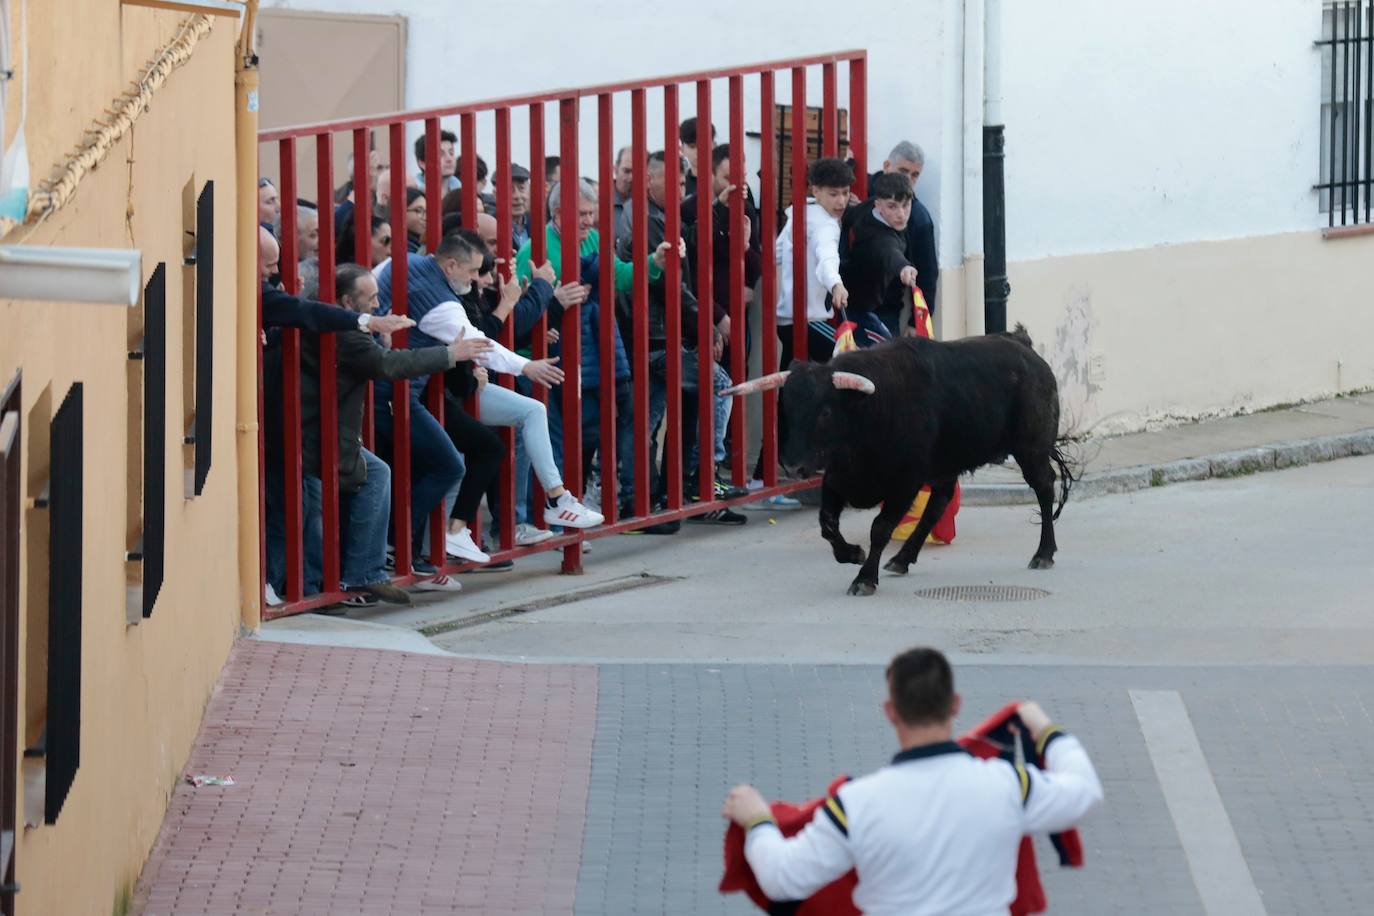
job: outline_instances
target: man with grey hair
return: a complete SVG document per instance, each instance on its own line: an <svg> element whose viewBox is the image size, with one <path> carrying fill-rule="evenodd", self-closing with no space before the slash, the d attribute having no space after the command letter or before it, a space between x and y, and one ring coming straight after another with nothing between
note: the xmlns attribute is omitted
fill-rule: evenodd
<svg viewBox="0 0 1374 916"><path fill-rule="evenodd" d="M617 151L613 175L613 240L618 246L621 239L628 237L629 233L631 209L631 197L633 186L633 179L636 169L643 167L643 163L632 162L632 151L630 147L622 147Z"/></svg>
<svg viewBox="0 0 1374 916"><path fill-rule="evenodd" d="M869 176L868 189L871 200L874 180L880 173L898 173L907 179L912 189L911 214L905 228L906 245L905 258L917 269L916 286L920 289L932 316L935 310L939 268L933 220L928 210L915 196L917 183L925 164L925 155L919 145L903 139L896 144L883 162L881 172ZM909 311L907 297L885 300L875 312L895 337L902 332L901 323L903 312ZM850 243L849 218L842 230L839 249L842 261L848 257Z"/></svg>
<svg viewBox="0 0 1374 916"><path fill-rule="evenodd" d="M319 227L318 210L314 205L298 202L296 210L296 257L298 261L319 257ZM282 235L283 220L279 212L273 233L280 239Z"/></svg>

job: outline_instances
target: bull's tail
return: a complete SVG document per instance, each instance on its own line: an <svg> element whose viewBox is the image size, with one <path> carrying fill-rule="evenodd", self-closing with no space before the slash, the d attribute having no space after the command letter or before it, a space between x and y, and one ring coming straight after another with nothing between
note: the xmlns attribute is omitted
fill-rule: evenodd
<svg viewBox="0 0 1374 916"><path fill-rule="evenodd" d="M1034 350L1034 345L1030 336L1024 324L1018 322L1010 332L1003 332L1006 336L1016 340L1028 348Z"/></svg>
<svg viewBox="0 0 1374 916"><path fill-rule="evenodd" d="M1078 444L1080 440L1074 437L1066 435L1057 439L1051 453L1051 459L1057 469L1061 487L1060 497L1052 518L1057 521L1068 500L1073 484L1082 477L1082 463L1078 457L1066 453L1070 446Z"/></svg>

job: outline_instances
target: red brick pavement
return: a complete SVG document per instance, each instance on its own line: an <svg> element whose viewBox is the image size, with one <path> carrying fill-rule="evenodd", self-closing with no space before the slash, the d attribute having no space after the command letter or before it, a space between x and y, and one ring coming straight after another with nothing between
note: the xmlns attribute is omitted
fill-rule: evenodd
<svg viewBox="0 0 1374 916"><path fill-rule="evenodd" d="M231 914L571 913L578 871L596 715L596 670L587 666L502 664L374 650L292 645L240 640L221 676L185 772L234 776L234 787L179 785L135 894L135 912L149 916Z"/></svg>

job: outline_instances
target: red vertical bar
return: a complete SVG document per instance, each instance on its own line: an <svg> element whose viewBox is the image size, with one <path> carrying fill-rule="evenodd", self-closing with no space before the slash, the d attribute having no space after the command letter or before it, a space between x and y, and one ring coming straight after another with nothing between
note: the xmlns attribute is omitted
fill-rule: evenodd
<svg viewBox="0 0 1374 916"><path fill-rule="evenodd" d="M836 64L832 61L822 64L822 77L823 101L820 127L822 142L823 156L834 157L839 155L838 140L838 109Z"/></svg>
<svg viewBox="0 0 1374 916"><path fill-rule="evenodd" d="M792 71L791 138L792 211L791 220L793 255L792 288L793 316L793 345L794 359L804 360L808 357L807 334L807 291L808 287L806 231L807 171L806 88L804 67L794 67Z"/></svg>
<svg viewBox="0 0 1374 916"><path fill-rule="evenodd" d="M598 183L600 278L601 303L599 311L600 389L600 437L601 499L602 511L608 523L615 523L618 515L618 484L616 439L615 314L616 295L614 265L613 157L614 153L612 98L610 92L598 95ZM636 266L636 274L644 269Z"/></svg>
<svg viewBox="0 0 1374 916"><path fill-rule="evenodd" d="M460 115L460 142L461 148L460 171L460 179L462 187L463 227L476 230L478 211L477 150L475 115L470 112Z"/></svg>
<svg viewBox="0 0 1374 916"><path fill-rule="evenodd" d="M746 218L745 205L747 182L744 154L744 137L743 76L736 75L729 78L730 166L730 183L736 185L738 191L730 197L729 212L730 225L729 244L729 308L731 331L729 343L731 357L729 370L732 380L743 380L747 373L745 345L746 318L744 303L744 272L745 252L752 226ZM730 420L732 451L730 458L733 483L738 487L746 484L746 450L745 411L741 398L734 406Z"/></svg>
<svg viewBox="0 0 1374 916"><path fill-rule="evenodd" d="M665 263L665 368L666 412L665 455L668 509L679 510L683 504L682 405L682 368L681 288L683 267L677 245L681 235L681 158L674 144L679 128L678 86L664 85L665 186L665 239L671 243Z"/></svg>
<svg viewBox="0 0 1374 916"><path fill-rule="evenodd" d="M559 99L561 177L559 202L561 257L561 279L565 282L578 282L580 278L580 244L577 211L579 203L578 126L578 100L576 96ZM563 386L564 460L565 486L576 496L582 496L582 460L580 359L581 347L581 306L564 311L560 336L562 363L567 378ZM569 573L581 572L581 544L576 542L564 549L562 572ZM614 291L602 288L599 292L603 308L614 309ZM614 391L600 391L603 410L608 400L614 402ZM607 463L603 455L603 466L608 465L614 475L614 455ZM614 354L602 353L601 360L614 359Z"/></svg>
<svg viewBox="0 0 1374 916"><path fill-rule="evenodd" d="M424 136L426 167L424 172L426 205L425 250L432 255L437 250L442 234L442 217L443 177L440 162L440 122L436 116L424 121L425 132ZM445 543L446 523L443 502L432 510L428 520L430 545L429 562L437 566L443 566L445 562ZM444 392L442 374L433 374L425 382L425 404L431 415L442 425L444 421Z"/></svg>
<svg viewBox="0 0 1374 916"><path fill-rule="evenodd" d="M501 280L508 280L513 273L515 253L512 249L512 205L510 109L502 107L495 112L496 150L494 173L498 178L496 189L497 219L498 229L495 256L499 261L498 269ZM502 550L514 547L515 509L515 470L514 429L503 426L499 432L506 450L500 477L500 497L499 518L500 542ZM501 328L500 343L508 349L514 350L513 321L508 318ZM509 389L514 387L514 377L503 373L499 378L499 384Z"/></svg>
<svg viewBox="0 0 1374 916"><path fill-rule="evenodd" d="M300 331L285 328L282 333L283 420L286 584L288 603L303 599L303 515L302 492L300 366ZM295 295L299 293L297 249L297 187L295 141L291 138L280 140L281 218L279 269L285 290Z"/></svg>
<svg viewBox="0 0 1374 916"><path fill-rule="evenodd" d="M545 179L546 175L545 166L546 151L545 142L545 110L543 102L532 104L529 109L530 149L530 205L529 222L531 245L531 270L548 260L547 243L547 217ZM536 359L547 358L547 317L542 315L531 333L531 344L532 356ZM543 403L547 404L548 390L537 384L534 388L534 396ZM544 527L541 513L535 521L540 527ZM566 374L568 367L564 358L563 365Z"/></svg>
<svg viewBox="0 0 1374 916"><path fill-rule="evenodd" d="M713 360L712 347L714 335L713 239L712 218L714 200L711 161L711 85L709 79L696 82L698 143L696 147L697 261L698 339L698 495L702 501L714 500L714 483Z"/></svg>
<svg viewBox="0 0 1374 916"><path fill-rule="evenodd" d="M353 157L354 161L353 182L354 262L372 268L371 247L372 187L373 178L369 161L370 129L360 128L353 131Z"/></svg>
<svg viewBox="0 0 1374 916"><path fill-rule="evenodd" d="M855 163L855 193L861 200L867 197L867 161L866 86L866 52L862 52L860 56L849 60L849 147Z"/></svg>
<svg viewBox="0 0 1374 916"><path fill-rule="evenodd" d="M320 462L323 562L323 591L338 591L340 587L340 515L338 469L338 416L336 356L336 334L319 334L319 381ZM333 155L332 134L326 132L316 135L316 148L319 251L319 299L326 302L336 302L335 285L332 159Z"/></svg>
<svg viewBox="0 0 1374 916"><path fill-rule="evenodd" d="M392 453L392 491L393 499L392 524L394 529L395 571L398 576L410 575L412 568L411 494L409 384L405 378L392 381L393 446ZM391 204L389 210L392 227L391 278L392 285L391 312L398 315L408 315L408 263L405 198L406 143L404 122L390 124ZM408 333L404 330L391 335L392 347L400 349L408 346Z"/></svg>
<svg viewBox="0 0 1374 916"><path fill-rule="evenodd" d="M372 213L373 176L370 163L370 148L371 129L359 128L353 132L353 155L354 159L353 192L354 260L357 264L372 267L371 245L372 237L371 225ZM363 446L369 450L374 450L373 384L369 381L364 399Z"/></svg>
<svg viewBox="0 0 1374 916"><path fill-rule="evenodd" d="M635 443L634 462L635 497L634 514L642 517L649 513L653 485L650 457L654 444L649 427L648 324L647 182L646 178L647 160L646 101L644 88L638 88L631 91L631 152L634 169L631 196L632 218L631 263L635 265L633 295L633 335L634 433Z"/></svg>
<svg viewBox="0 0 1374 916"><path fill-rule="evenodd" d="M777 279L774 243L777 234L776 221L778 207L775 163L777 130L774 75L770 70L760 74L760 147L761 165L759 206L762 244L760 303L762 357L761 374L766 375L778 370L777 305ZM771 487L777 484L778 431L777 390L771 389L763 392L761 460L764 484Z"/></svg>

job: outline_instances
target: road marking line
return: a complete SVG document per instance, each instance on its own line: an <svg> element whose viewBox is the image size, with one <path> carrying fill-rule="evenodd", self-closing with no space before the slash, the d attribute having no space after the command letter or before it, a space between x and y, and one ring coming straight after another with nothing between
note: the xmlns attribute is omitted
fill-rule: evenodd
<svg viewBox="0 0 1374 916"><path fill-rule="evenodd" d="M1181 695L1176 691L1131 690L1129 694L1155 770L1205 911L1210 916L1247 916L1266 912L1194 729Z"/></svg>

